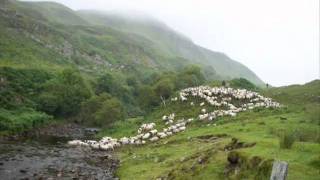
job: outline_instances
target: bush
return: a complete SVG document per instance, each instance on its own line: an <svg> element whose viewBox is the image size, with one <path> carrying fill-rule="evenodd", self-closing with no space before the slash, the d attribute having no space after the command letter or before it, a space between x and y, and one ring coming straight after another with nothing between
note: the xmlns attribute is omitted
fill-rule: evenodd
<svg viewBox="0 0 320 180"><path fill-rule="evenodd" d="M105 127L109 127L115 122L121 120L123 120L125 116L124 115L124 110L119 100L115 98L111 98L106 101L103 102L102 105L97 111L94 115L95 119L95 122L93 122L97 125L100 125Z"/></svg>
<svg viewBox="0 0 320 180"><path fill-rule="evenodd" d="M23 69L7 67L0 67L0 108L13 109L24 107L34 107L35 103L34 101L36 96L40 93L40 86L46 81L53 76L44 70L32 69Z"/></svg>
<svg viewBox="0 0 320 180"><path fill-rule="evenodd" d="M81 103L87 99L91 96L91 92L85 81L77 70L70 69L66 69L60 74L59 74L57 78L51 80L44 84L43 88L44 90L40 95L38 100L39 102L39 109L49 114L56 116L68 116L77 114L79 111Z"/></svg>
<svg viewBox="0 0 320 180"><path fill-rule="evenodd" d="M115 121L122 120L125 118L125 112L123 107L121 103L117 98L113 97L112 98L109 94L103 93L98 96L94 96L82 103L81 108L81 112L79 116L79 118L83 124L99 126L110 127Z"/></svg>
<svg viewBox="0 0 320 180"><path fill-rule="evenodd" d="M234 88L241 88L249 90L257 90L258 88L252 83L246 79L244 78L239 78L235 79L232 79L230 82L230 86Z"/></svg>
<svg viewBox="0 0 320 180"><path fill-rule="evenodd" d="M295 133L293 132L286 131L284 132L280 135L279 140L280 148L285 149L290 149L294 143L295 141Z"/></svg>
<svg viewBox="0 0 320 180"><path fill-rule="evenodd" d="M0 108L0 131L4 132L15 133L23 131L28 130L44 123L49 121L53 118L44 113L35 111L34 110L29 108L25 108L14 110L8 110Z"/></svg>
<svg viewBox="0 0 320 180"><path fill-rule="evenodd" d="M160 101L160 97L164 98L165 99L169 98L172 94L174 91L174 87L175 89L173 82L169 79L162 79L156 83L153 88L154 88L154 91L159 99Z"/></svg>

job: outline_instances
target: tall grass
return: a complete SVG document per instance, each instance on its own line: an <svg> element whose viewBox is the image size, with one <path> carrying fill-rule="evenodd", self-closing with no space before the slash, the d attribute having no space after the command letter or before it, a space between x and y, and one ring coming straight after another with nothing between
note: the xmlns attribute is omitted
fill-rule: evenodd
<svg viewBox="0 0 320 180"><path fill-rule="evenodd" d="M291 149L291 148L293 145L296 139L295 134L294 132L290 131L284 131L279 137L279 144L281 149Z"/></svg>

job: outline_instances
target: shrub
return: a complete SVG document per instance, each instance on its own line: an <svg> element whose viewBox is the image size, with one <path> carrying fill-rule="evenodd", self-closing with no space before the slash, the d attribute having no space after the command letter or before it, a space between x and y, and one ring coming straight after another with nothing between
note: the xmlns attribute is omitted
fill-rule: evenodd
<svg viewBox="0 0 320 180"><path fill-rule="evenodd" d="M69 69L65 69L62 73L58 75L58 77L47 82L43 87L44 91L40 94L39 99L39 105L40 103L39 109L49 114L56 116L67 116L74 115L78 113L80 108L80 104L91 96L91 92L85 81L77 70Z"/></svg>
<svg viewBox="0 0 320 180"><path fill-rule="evenodd" d="M81 112L79 116L79 120L80 119L82 123L89 125L102 126L107 127L111 126L114 122L119 120L123 120L125 116L125 112L123 107L121 103L117 98L113 97L112 98L109 94L103 93L98 96L94 96L82 103L81 108Z"/></svg>
<svg viewBox="0 0 320 180"><path fill-rule="evenodd" d="M0 107L8 109L14 109L22 107L34 107L34 103L35 97L39 94L41 85L53 76L44 70L16 68L8 67L0 67Z"/></svg>
<svg viewBox="0 0 320 180"><path fill-rule="evenodd" d="M24 108L13 110L8 110L0 108L0 132L2 131L4 132L15 133L31 129L46 122L48 122L53 118L44 113L35 111L32 109L28 108Z"/></svg>
<svg viewBox="0 0 320 180"><path fill-rule="evenodd" d="M105 127L109 127L115 122L119 120L123 120L125 116L124 115L124 110L119 100L115 98L111 98L106 101L103 102L101 107L98 109L94 115L95 119L95 122L93 122L97 125L100 125Z"/></svg>
<svg viewBox="0 0 320 180"><path fill-rule="evenodd" d="M232 79L230 82L230 86L234 88L243 88L249 90L257 90L257 87L251 82L244 78L239 78L237 79Z"/></svg>
<svg viewBox="0 0 320 180"><path fill-rule="evenodd" d="M279 137L279 140L280 148L285 149L290 149L294 143L295 141L295 133L293 132L288 131L284 131Z"/></svg>

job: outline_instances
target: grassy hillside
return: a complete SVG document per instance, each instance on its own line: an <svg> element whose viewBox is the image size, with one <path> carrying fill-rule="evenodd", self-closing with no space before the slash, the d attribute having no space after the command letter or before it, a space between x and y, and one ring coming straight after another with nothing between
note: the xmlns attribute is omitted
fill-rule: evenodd
<svg viewBox="0 0 320 180"><path fill-rule="evenodd" d="M222 53L215 52L201 47L195 44L188 38L176 32L169 27L155 19L144 14L133 12L128 12L124 13L118 12L110 12L108 13L96 11L89 11L84 10L76 12L82 17L92 24L102 25L110 27L126 33L135 34L146 38L153 42L153 43L161 53L172 58L178 56L186 59L190 59L192 63L202 64L204 66L209 66L214 69L216 73L224 79L230 79L240 77L248 79L258 85L263 85L263 83L253 72L243 65L231 59Z"/></svg>
<svg viewBox="0 0 320 180"><path fill-rule="evenodd" d="M2 24L0 49L3 53L1 59L1 65L25 65L25 66L38 64L45 65L49 68L66 64L75 66L86 72L93 72L105 70L117 70L126 72L132 68L141 71L163 71L180 69L180 68L189 64L198 64L206 68L205 72L208 78L213 79L229 79L243 77L259 85L264 84L256 75L247 68L224 55L204 49L196 45L190 40L157 20L143 15L136 18L129 18L131 15L124 15L104 14L88 11L82 11L76 12L60 4L49 2L23 2L11 0L7 0L0 3L4 4L0 10L0 23Z"/></svg>
<svg viewBox="0 0 320 180"><path fill-rule="evenodd" d="M166 98L174 91L187 85L198 85L205 82L203 75L209 80L216 79L229 79L233 77L244 77L253 78L251 71L238 63L230 60L224 55L208 51L217 57L210 60L211 55L206 59L198 46L187 38L177 33L162 23L154 19L146 17L134 20L127 17L98 15L94 13L89 15L82 12L76 12L60 4L51 2L30 2L10 0L0 1L0 103L1 129L16 132L41 123L52 118L72 119L79 115L72 107L72 97L79 110L81 104L101 94L106 93L121 101L129 117L143 114L159 105L159 98L163 93ZM75 78L82 82L81 86L86 92L79 92L75 83L67 78ZM25 116L29 113L36 114L43 118L40 122L34 115L34 122ZM201 69L188 67L195 63L199 65ZM60 94L49 89L59 89ZM144 98L142 94L148 94L149 98ZM73 73L67 73L71 68ZM108 104L100 107L107 108ZM115 102L112 98L106 99ZM64 103L71 107L66 108ZM22 123L24 118L27 124ZM44 112L48 116L42 116ZM257 83L256 79L251 79ZM76 95L80 95L79 100Z"/></svg>
<svg viewBox="0 0 320 180"><path fill-rule="evenodd" d="M241 113L236 117L223 117L210 124L196 122L184 132L160 141L137 147L125 147L116 152L122 161L117 174L121 179L130 179L134 177L138 179L154 179L158 178L179 179L269 179L273 160L283 160L289 163L288 180L301 179L318 179L320 164L320 116L319 112L320 81L316 80L307 84L268 89L261 93L267 96L271 96L285 106L281 109L255 110ZM159 128L163 124L161 117L165 114L176 113L177 119L193 117L200 111L199 107L189 108L188 103L170 102L164 107L160 107L144 118L138 118L114 125L114 129L104 131L100 135L110 135L114 137L121 137L135 134L137 129L142 122L156 122ZM293 146L289 148L281 148L280 145L283 140L283 134L293 138ZM233 165L228 162L228 157L236 157L239 162ZM233 138L237 138L241 145L237 144ZM227 147L234 147L227 151Z"/></svg>

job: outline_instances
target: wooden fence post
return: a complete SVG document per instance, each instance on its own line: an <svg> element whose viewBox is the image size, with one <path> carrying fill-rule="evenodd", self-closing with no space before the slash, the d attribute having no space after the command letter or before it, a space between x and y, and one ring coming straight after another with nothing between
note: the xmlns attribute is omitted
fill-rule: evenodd
<svg viewBox="0 0 320 180"><path fill-rule="evenodd" d="M275 161L273 164L272 172L271 175L270 180L285 180L288 172L288 163L283 161Z"/></svg>

